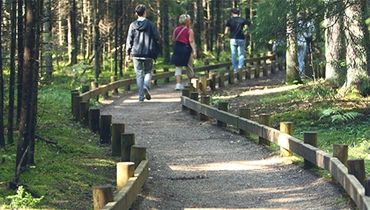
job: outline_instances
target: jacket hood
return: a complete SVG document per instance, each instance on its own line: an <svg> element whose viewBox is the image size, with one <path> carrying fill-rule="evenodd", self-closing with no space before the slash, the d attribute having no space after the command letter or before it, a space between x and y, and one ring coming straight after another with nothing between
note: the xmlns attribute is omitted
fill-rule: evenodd
<svg viewBox="0 0 370 210"><path fill-rule="evenodd" d="M145 31L149 26L149 21L145 20L141 20L143 21L135 21L133 24L134 29L138 30L139 31Z"/></svg>

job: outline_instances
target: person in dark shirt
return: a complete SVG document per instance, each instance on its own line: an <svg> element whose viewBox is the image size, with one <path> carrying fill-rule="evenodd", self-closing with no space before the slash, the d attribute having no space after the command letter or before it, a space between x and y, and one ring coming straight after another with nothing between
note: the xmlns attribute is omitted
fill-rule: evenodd
<svg viewBox="0 0 370 210"><path fill-rule="evenodd" d="M250 27L250 22L244 18L240 17L240 9L236 8L231 9L232 17L227 21L225 31L225 35L229 34L230 38L231 55L232 61L232 66L235 73L239 71L239 70L243 68L244 64L245 57L244 54L246 43L246 38L244 32L246 28L246 26Z"/></svg>
<svg viewBox="0 0 370 210"><path fill-rule="evenodd" d="M138 17L138 19L130 24L127 37L126 44L127 62L133 61L135 71L139 95L139 101L144 101L144 98L150 101L151 97L149 92L151 80L151 74L153 66L153 60L158 56L155 52L154 46L159 45L160 41L160 35L154 24L146 18L147 14L145 5L140 4L135 8L135 12Z"/></svg>

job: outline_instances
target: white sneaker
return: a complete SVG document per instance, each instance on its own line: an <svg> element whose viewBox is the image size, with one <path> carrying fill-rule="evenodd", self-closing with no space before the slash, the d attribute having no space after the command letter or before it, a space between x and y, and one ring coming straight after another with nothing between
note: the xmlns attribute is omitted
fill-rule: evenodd
<svg viewBox="0 0 370 210"><path fill-rule="evenodd" d="M175 89L177 91L179 91L183 89L182 84L181 83L177 83Z"/></svg>

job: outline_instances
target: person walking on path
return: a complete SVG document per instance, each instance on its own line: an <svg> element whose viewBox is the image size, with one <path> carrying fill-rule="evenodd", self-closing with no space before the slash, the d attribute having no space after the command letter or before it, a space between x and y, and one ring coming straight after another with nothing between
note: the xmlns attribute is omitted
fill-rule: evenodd
<svg viewBox="0 0 370 210"><path fill-rule="evenodd" d="M231 9L232 17L227 21L225 31L225 35L229 34L230 40L231 56L232 62L232 66L235 73L242 69L244 65L245 56L244 53L246 45L246 38L245 36L246 26L250 27L250 22L244 18L240 17L240 9L236 8Z"/></svg>
<svg viewBox="0 0 370 210"><path fill-rule="evenodd" d="M135 12L138 17L138 19L131 23L129 27L126 43L126 50L128 62L133 61L134 68L136 75L136 80L138 88L139 98L140 103L145 99L150 100L151 96L149 92L151 80L151 76L153 65L153 61L158 55L158 48L160 45L160 37L159 33L154 24L150 21L146 19L147 14L145 5L141 4L135 7Z"/></svg>
<svg viewBox="0 0 370 210"><path fill-rule="evenodd" d="M194 57L196 59L196 47L194 39L194 33L190 26L191 25L190 16L187 14L182 14L179 18L179 26L177 26L173 32L172 39L175 42L173 55L170 62L176 66L175 74L176 80L176 85L175 90L180 90L183 88L181 83L182 67L187 67L187 74L189 81L194 77L194 72L192 62Z"/></svg>

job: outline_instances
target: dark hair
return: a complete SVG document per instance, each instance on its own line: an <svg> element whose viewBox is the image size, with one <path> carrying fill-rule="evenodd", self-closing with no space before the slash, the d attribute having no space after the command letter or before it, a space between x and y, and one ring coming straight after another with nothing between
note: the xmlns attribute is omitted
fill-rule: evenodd
<svg viewBox="0 0 370 210"><path fill-rule="evenodd" d="M141 4L140 4L138 5L137 5L135 9L135 13L139 16L143 16L146 9L145 5Z"/></svg>
<svg viewBox="0 0 370 210"><path fill-rule="evenodd" d="M232 8L231 12L234 14L235 14L239 15L240 13L240 9L238 8Z"/></svg>

